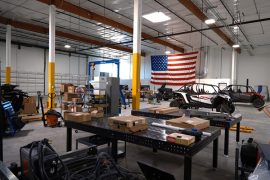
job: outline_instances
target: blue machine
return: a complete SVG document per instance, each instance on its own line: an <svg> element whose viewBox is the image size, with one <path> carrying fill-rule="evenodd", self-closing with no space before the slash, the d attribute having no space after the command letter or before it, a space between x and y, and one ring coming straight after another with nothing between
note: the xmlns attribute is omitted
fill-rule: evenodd
<svg viewBox="0 0 270 180"><path fill-rule="evenodd" d="M10 101L5 101L7 102L2 102L2 109L4 113L7 124L6 131L5 133L8 135L10 135L14 136L17 131L24 127L25 123L24 124L15 112Z"/></svg>
<svg viewBox="0 0 270 180"><path fill-rule="evenodd" d="M96 65L105 64L116 64L117 66L117 78L120 78L120 63L119 59L114 59L110 60L102 61L97 61L89 62L88 65L88 81L90 81L91 73L91 68L92 64ZM120 95L121 101L125 108L126 108L127 102L126 104L126 99L122 91L121 86L120 87Z"/></svg>

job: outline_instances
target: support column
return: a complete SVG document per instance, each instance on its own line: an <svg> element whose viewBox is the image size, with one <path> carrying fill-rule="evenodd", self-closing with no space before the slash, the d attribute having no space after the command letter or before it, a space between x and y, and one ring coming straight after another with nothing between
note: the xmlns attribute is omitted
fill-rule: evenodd
<svg viewBox="0 0 270 180"><path fill-rule="evenodd" d="M134 0L134 9L133 28L133 59L132 66L133 70L132 79L132 108L133 110L141 108L140 107L140 75L141 55L141 24L142 4L142 0Z"/></svg>
<svg viewBox="0 0 270 180"><path fill-rule="evenodd" d="M50 5L49 8L49 54L48 73L48 108L54 108L55 96L55 16L56 8L54 5Z"/></svg>
<svg viewBox="0 0 270 180"><path fill-rule="evenodd" d="M11 25L7 25L6 28L6 82L4 83L9 84L11 83Z"/></svg>
<svg viewBox="0 0 270 180"><path fill-rule="evenodd" d="M232 59L231 74L231 84L235 84L236 82L236 51L233 47L232 54Z"/></svg>

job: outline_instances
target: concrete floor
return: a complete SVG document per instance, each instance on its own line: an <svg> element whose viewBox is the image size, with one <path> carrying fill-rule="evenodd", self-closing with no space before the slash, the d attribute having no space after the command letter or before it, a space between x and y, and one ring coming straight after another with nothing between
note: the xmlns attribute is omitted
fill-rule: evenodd
<svg viewBox="0 0 270 180"><path fill-rule="evenodd" d="M219 150L218 169L212 169L212 144L209 145L203 150L193 157L192 170L192 179L197 180L211 180L215 179L224 180L229 180L234 179L235 155L235 148L237 145L235 141L235 132L231 131L230 134L230 144L229 157L225 157L223 154L224 134L224 129L219 139ZM45 138L52 140L52 146L60 153L64 153L66 146L66 127L56 128L44 128L41 122L28 123L15 137L9 137L4 139L4 161L7 165L12 162L19 162L19 148L33 141ZM174 175L176 179L183 179L184 161L183 157L178 155L168 153L160 151L157 153L152 153L152 149L127 143L127 156L119 161L121 165L133 171L140 171L135 161L140 161L145 162ZM240 139L245 139L252 137L257 141L263 143L269 143L270 132L268 128L270 127L270 119L262 112L257 111L254 107L250 105L238 104L236 110L242 114L243 118L241 125L253 126L256 130L249 134L241 133ZM75 140L80 137L84 137L90 134L82 132L76 133L73 132L73 149L75 146ZM143 101L141 104L141 108L152 106ZM122 114L130 114L130 108L122 111ZM167 101L161 104L163 105L167 105ZM83 148L83 145L79 146Z"/></svg>

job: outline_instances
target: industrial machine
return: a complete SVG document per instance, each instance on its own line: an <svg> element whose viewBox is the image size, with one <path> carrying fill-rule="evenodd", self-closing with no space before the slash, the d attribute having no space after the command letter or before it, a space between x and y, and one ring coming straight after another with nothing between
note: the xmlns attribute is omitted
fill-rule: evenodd
<svg viewBox="0 0 270 180"><path fill-rule="evenodd" d="M172 88L166 88L166 84L165 83L159 88L158 89L158 96L160 99L160 100L164 99L163 100L167 101L173 97L173 92Z"/></svg>
<svg viewBox="0 0 270 180"><path fill-rule="evenodd" d="M33 142L25 146L20 149L21 165L21 179L26 180L55 180L53 179L62 180L84 180L82 179L95 180L99 179L102 180L122 180L129 179L140 180L144 179L144 177L134 173L132 173L125 169L117 165L110 156L106 153L102 152L97 155L97 150L94 145L85 149L67 153L63 155L58 155L49 143L48 138L43 140Z"/></svg>

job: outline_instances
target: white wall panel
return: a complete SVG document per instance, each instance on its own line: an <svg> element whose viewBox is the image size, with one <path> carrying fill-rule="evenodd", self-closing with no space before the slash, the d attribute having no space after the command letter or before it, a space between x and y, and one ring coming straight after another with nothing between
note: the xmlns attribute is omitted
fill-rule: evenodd
<svg viewBox="0 0 270 180"><path fill-rule="evenodd" d="M238 64L237 73L237 82L240 84L246 84L246 79L250 79L249 80L250 85L254 86L255 85L266 85L270 86L270 46L266 46L262 47L259 47L255 48L254 55L255 56L250 56L250 55L244 52L240 55L238 57L238 61L237 59Z"/></svg>

